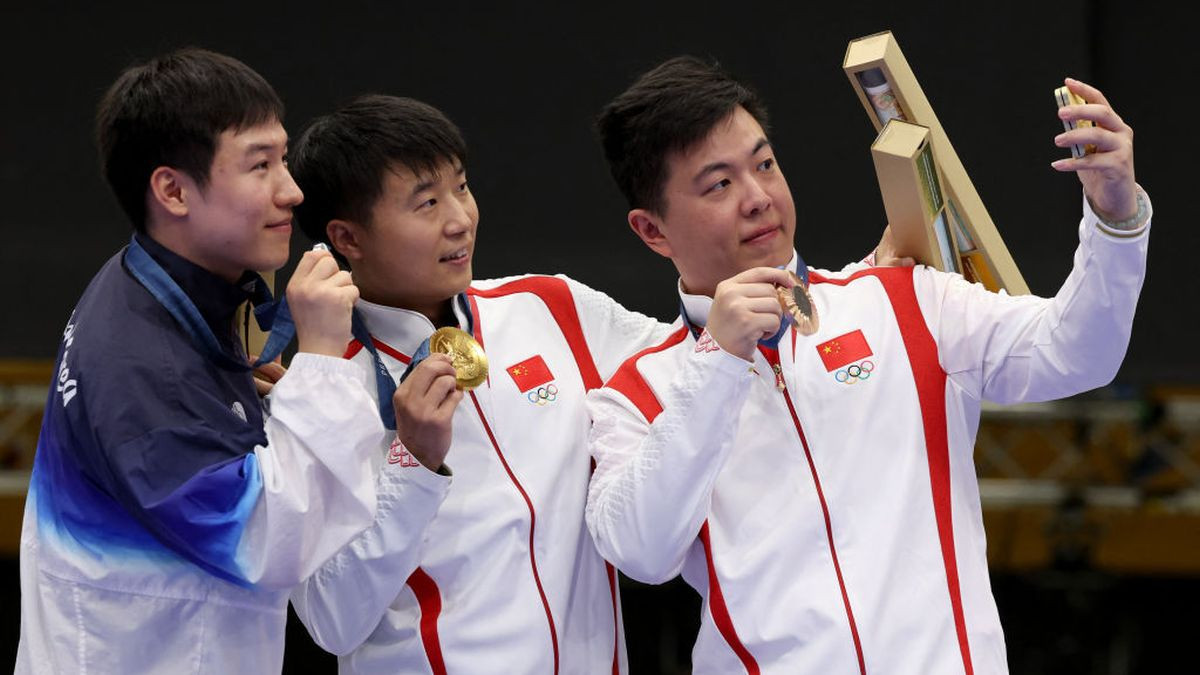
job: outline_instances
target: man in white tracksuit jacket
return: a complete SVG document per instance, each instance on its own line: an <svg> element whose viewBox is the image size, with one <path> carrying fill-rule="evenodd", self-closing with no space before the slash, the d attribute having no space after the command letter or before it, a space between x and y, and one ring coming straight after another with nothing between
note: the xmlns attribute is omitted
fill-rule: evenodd
<svg viewBox="0 0 1200 675"><path fill-rule="evenodd" d="M391 382L409 374L396 388L396 439L377 451L379 507L375 523L293 592L292 604L318 644L337 655L343 673L627 673L615 573L598 554L582 518L592 463L586 449L585 392L601 385L626 356L665 337L667 326L625 309L606 296L566 277L530 276L471 282L471 271L478 211L465 178L466 147L456 127L434 108L410 99L367 95L314 122L296 144L290 165L309 198L297 218L311 238L327 241L348 260L363 297L356 307L361 322L347 356L360 366L362 380L389 407ZM409 368L414 356L438 325L461 327L482 343L491 368L487 381L471 392L456 391L453 366L438 353Z"/></svg>
<svg viewBox="0 0 1200 675"><path fill-rule="evenodd" d="M1054 298L1010 297L926 267L821 271L807 269L793 249L796 208L761 124L765 114L753 94L711 65L680 57L651 70L607 107L598 124L613 174L632 204L628 222L651 249L672 259L680 272L681 317L671 337L631 358L588 402L595 423L589 444L597 464L588 497L587 521L602 554L631 577L659 583L679 573L704 596L702 624L692 659L695 673L1006 673L1004 637L989 586L981 510L972 457L981 403L1051 400L1110 382L1123 358L1145 269L1150 204L1133 179L1132 134L1096 89L1069 79L1066 84L1090 103L1067 108L1059 115L1094 120L1096 128L1065 133L1055 143L1096 144L1096 154L1054 163L1059 171L1077 171L1086 192L1074 268ZM814 335L783 328L775 288L793 286L785 269L794 270L807 286L820 325Z"/></svg>

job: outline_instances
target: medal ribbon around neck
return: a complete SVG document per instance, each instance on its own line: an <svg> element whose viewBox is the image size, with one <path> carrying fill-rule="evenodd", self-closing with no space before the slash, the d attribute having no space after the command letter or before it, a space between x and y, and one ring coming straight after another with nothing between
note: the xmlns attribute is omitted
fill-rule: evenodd
<svg viewBox="0 0 1200 675"><path fill-rule="evenodd" d="M395 413L391 403L397 384L380 357L360 312L356 308L352 315L352 335L368 352L372 359L377 389L380 418L387 429L395 431L396 427ZM425 338L417 348L399 382L403 382L418 364L430 355L430 338ZM474 322L465 293L459 293L454 300L465 317L466 325L465 332L473 338L474 334L473 326Z"/></svg>
<svg viewBox="0 0 1200 675"><path fill-rule="evenodd" d="M271 332L258 360L251 365L232 356L222 349L208 324L190 298L138 242L135 235L126 250L123 261L127 270L135 277L184 329L193 343L222 368L237 371L250 371L277 358L295 336L295 328L285 299L274 299L265 281L258 274L253 275L250 303L254 308L255 321L263 331Z"/></svg>

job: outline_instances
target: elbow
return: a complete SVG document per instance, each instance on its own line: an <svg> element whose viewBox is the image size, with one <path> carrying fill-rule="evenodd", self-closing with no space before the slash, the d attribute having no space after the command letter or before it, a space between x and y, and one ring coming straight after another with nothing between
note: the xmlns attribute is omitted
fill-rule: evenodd
<svg viewBox="0 0 1200 675"><path fill-rule="evenodd" d="M1126 351L1125 344L1107 351L1108 353L1097 354L1093 357L1079 364L1083 385L1080 391L1088 391L1109 385L1115 380L1123 363Z"/></svg>
<svg viewBox="0 0 1200 675"><path fill-rule="evenodd" d="M345 656L352 652L357 645L347 638L346 634L333 630L328 630L320 626L306 624L310 637L318 646L327 652L339 657Z"/></svg>
<svg viewBox="0 0 1200 675"><path fill-rule="evenodd" d="M614 564L624 574L634 580L646 584L657 585L665 583L676 576L681 566L681 562L670 561L661 557L656 559L651 556L642 556L626 560L624 564Z"/></svg>
<svg viewBox="0 0 1200 675"><path fill-rule="evenodd" d="M664 583L675 577L682 566L683 554L677 548L662 540L652 540L645 537L625 538L619 539L601 528L592 526L591 530L595 544L602 557L619 569L622 573L638 582L655 585Z"/></svg>
<svg viewBox="0 0 1200 675"><path fill-rule="evenodd" d="M1095 389L1109 385L1115 380L1120 368L1121 364L1119 360L1115 365L1097 371L1095 379L1090 389Z"/></svg>
<svg viewBox="0 0 1200 675"><path fill-rule="evenodd" d="M345 657L349 655L353 652L362 644L363 640L354 640L350 639L345 635L336 635L332 639L314 640L321 648L337 657Z"/></svg>
<svg viewBox="0 0 1200 675"><path fill-rule="evenodd" d="M356 640L343 633L334 632L330 633L309 628L309 635L318 646L337 657L344 657L354 652L357 647L362 644L363 640Z"/></svg>
<svg viewBox="0 0 1200 675"><path fill-rule="evenodd" d="M301 592L307 596L307 591L299 590L292 598L293 609L313 641L324 650L338 657L347 656L358 648L367 638L371 627L364 626L362 621L357 619L353 612L344 612L341 616L337 616L327 608L316 608L310 598L300 596Z"/></svg>

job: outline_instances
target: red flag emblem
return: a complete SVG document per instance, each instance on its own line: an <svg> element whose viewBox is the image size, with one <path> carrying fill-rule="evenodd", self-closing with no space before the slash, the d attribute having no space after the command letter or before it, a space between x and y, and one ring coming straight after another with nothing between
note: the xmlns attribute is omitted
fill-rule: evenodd
<svg viewBox="0 0 1200 675"><path fill-rule="evenodd" d="M522 393L553 380L554 377L544 360L539 354L505 369L512 378L518 389Z"/></svg>
<svg viewBox="0 0 1200 675"><path fill-rule="evenodd" d="M873 354L861 330L856 330L820 344L816 348L827 371L833 371L841 367L869 357Z"/></svg>

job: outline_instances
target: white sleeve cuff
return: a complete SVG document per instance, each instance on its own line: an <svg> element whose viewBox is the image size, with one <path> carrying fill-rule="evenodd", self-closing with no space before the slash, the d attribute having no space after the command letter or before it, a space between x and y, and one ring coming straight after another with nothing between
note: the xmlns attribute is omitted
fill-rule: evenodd
<svg viewBox="0 0 1200 675"><path fill-rule="evenodd" d="M1114 227L1102 220L1092 207L1090 201L1084 193L1083 199L1084 225L1089 230L1098 230L1109 237L1121 240L1136 239L1148 230L1152 219L1153 211L1152 204L1147 193L1138 185L1136 187L1139 199L1145 202L1146 212L1140 225L1130 229L1118 228Z"/></svg>

